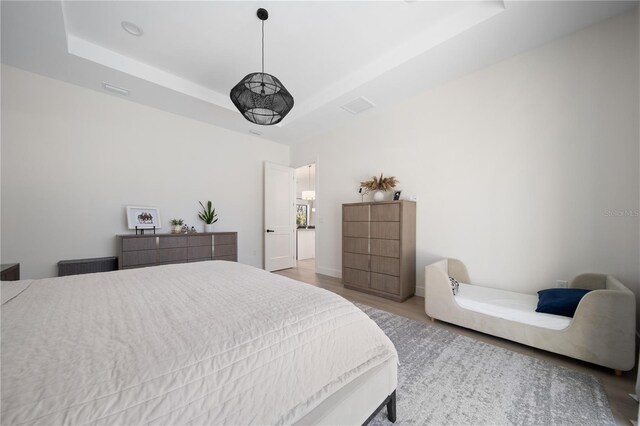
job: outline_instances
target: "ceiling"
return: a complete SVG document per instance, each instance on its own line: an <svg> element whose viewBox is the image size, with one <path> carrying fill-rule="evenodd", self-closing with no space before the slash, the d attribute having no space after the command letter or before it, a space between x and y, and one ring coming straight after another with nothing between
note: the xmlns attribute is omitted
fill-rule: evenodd
<svg viewBox="0 0 640 426"><path fill-rule="evenodd" d="M363 96L380 109L449 80L499 61L633 8L639 2L591 1L548 2L473 1L468 2L398 1L330 1L316 2L294 1L224 1L202 2L136 1L63 1L25 2L1 1L2 63L103 92L104 82L130 90L128 95L105 93L240 132L257 131L264 138L287 144L299 143L311 136L357 119L373 110L354 115L340 106ZM260 70L260 23L255 14L259 7L267 8L270 15L265 24L265 71L278 77L295 97L295 109L277 126L258 126L247 122L233 106L228 95L230 89L246 74ZM121 21L133 22L145 32L140 38L124 32Z"/></svg>

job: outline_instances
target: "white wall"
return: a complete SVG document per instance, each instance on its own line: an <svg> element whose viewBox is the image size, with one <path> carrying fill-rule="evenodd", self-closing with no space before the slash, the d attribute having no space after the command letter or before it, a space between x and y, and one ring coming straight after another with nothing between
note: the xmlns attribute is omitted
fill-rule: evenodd
<svg viewBox="0 0 640 426"><path fill-rule="evenodd" d="M115 234L126 233L125 205L149 205L159 207L164 232L169 232L168 221L175 216L202 231L202 223L197 218L198 200L212 200L219 216L216 231L238 231L239 262L262 266L263 190L263 161L289 164L289 147L234 132L123 100L118 98L2 65L1 196L1 262L21 262L22 278L37 278L57 275L56 263L60 260L115 255Z"/></svg>
<svg viewBox="0 0 640 426"><path fill-rule="evenodd" d="M555 284L558 279L568 280L578 273L589 271L613 273L634 290L638 290L639 224L638 59L637 20L633 11L445 84L385 110L370 110L355 123L291 147L292 164L315 155L320 160L318 198L323 207L319 225L319 272L339 276L341 265L341 203L359 201L356 191L359 181L381 172L398 177L403 194L418 196L417 237L418 286L424 286L424 265L440 257L457 257L467 263L472 282L529 293Z"/></svg>

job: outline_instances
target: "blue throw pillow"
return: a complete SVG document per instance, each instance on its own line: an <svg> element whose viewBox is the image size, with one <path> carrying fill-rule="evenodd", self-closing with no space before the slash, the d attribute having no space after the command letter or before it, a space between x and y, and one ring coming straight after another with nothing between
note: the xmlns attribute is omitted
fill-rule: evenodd
<svg viewBox="0 0 640 426"><path fill-rule="evenodd" d="M567 288L554 288L550 289L542 290L538 292L539 300L537 305L536 312L547 313L569 317L573 317L580 301L584 295L590 291L585 289Z"/></svg>

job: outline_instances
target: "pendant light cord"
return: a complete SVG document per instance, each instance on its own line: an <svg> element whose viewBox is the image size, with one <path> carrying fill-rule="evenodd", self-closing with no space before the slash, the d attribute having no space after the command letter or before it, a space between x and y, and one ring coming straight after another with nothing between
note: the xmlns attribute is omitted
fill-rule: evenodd
<svg viewBox="0 0 640 426"><path fill-rule="evenodd" d="M264 19L262 22L262 72L264 75Z"/></svg>

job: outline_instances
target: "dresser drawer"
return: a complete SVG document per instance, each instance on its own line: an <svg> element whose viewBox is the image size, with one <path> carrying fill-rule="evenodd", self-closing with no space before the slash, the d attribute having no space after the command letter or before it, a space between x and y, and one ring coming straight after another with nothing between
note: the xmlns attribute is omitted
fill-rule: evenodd
<svg viewBox="0 0 640 426"><path fill-rule="evenodd" d="M187 247L187 236L159 236L158 239L158 247L163 249L166 248Z"/></svg>
<svg viewBox="0 0 640 426"><path fill-rule="evenodd" d="M371 205L371 221L400 221L400 204L382 204L378 205Z"/></svg>
<svg viewBox="0 0 640 426"><path fill-rule="evenodd" d="M371 222L371 238L390 239L400 239L400 222Z"/></svg>
<svg viewBox="0 0 640 426"><path fill-rule="evenodd" d="M122 250L125 251L148 250L155 249L157 248L156 239L158 237L152 236L147 237L140 237L122 238Z"/></svg>
<svg viewBox="0 0 640 426"><path fill-rule="evenodd" d="M372 255L400 258L400 241L398 240L370 239L370 251Z"/></svg>
<svg viewBox="0 0 640 426"><path fill-rule="evenodd" d="M154 264L156 261L156 250L143 250L139 251L131 251L123 252L121 262L121 266L124 267L137 266Z"/></svg>
<svg viewBox="0 0 640 426"><path fill-rule="evenodd" d="M369 239L363 238L345 237L343 240L343 251L352 253L369 254Z"/></svg>
<svg viewBox="0 0 640 426"><path fill-rule="evenodd" d="M211 245L207 246L188 247L187 251L187 255L189 262L195 259L206 260L212 260L212 249Z"/></svg>
<svg viewBox="0 0 640 426"><path fill-rule="evenodd" d="M214 244L215 246L222 245L237 245L237 235L235 234L223 234L221 235L215 235L214 238Z"/></svg>
<svg viewBox="0 0 640 426"><path fill-rule="evenodd" d="M349 285L366 288L370 287L369 286L369 272L355 269L347 268L343 268L343 283Z"/></svg>
<svg viewBox="0 0 640 426"><path fill-rule="evenodd" d="M381 274L371 272L371 288L380 291L396 295L400 294L400 284L399 277Z"/></svg>
<svg viewBox="0 0 640 426"><path fill-rule="evenodd" d="M400 274L400 262L398 258L371 256L371 271L390 275L399 276Z"/></svg>
<svg viewBox="0 0 640 426"><path fill-rule="evenodd" d="M369 255L349 253L344 253L343 259L344 267L368 271L370 270L370 262Z"/></svg>
<svg viewBox="0 0 640 426"><path fill-rule="evenodd" d="M343 228L344 236L348 237L352 237L369 238L369 222L343 222Z"/></svg>
<svg viewBox="0 0 640 426"><path fill-rule="evenodd" d="M189 235L188 238L188 246L191 247L203 246L207 246L211 247L212 243L212 236L210 235Z"/></svg>
<svg viewBox="0 0 640 426"><path fill-rule="evenodd" d="M214 255L215 257L226 256L233 256L237 255L237 246L235 245L216 245L214 248Z"/></svg>
<svg viewBox="0 0 640 426"><path fill-rule="evenodd" d="M157 261L161 263L172 262L186 262L187 258L187 247L181 247L179 248L158 249L157 254Z"/></svg>
<svg viewBox="0 0 640 426"><path fill-rule="evenodd" d="M344 206L343 211L343 221L347 221L349 222L353 221L360 222L369 221L369 205L363 205L361 206Z"/></svg>

